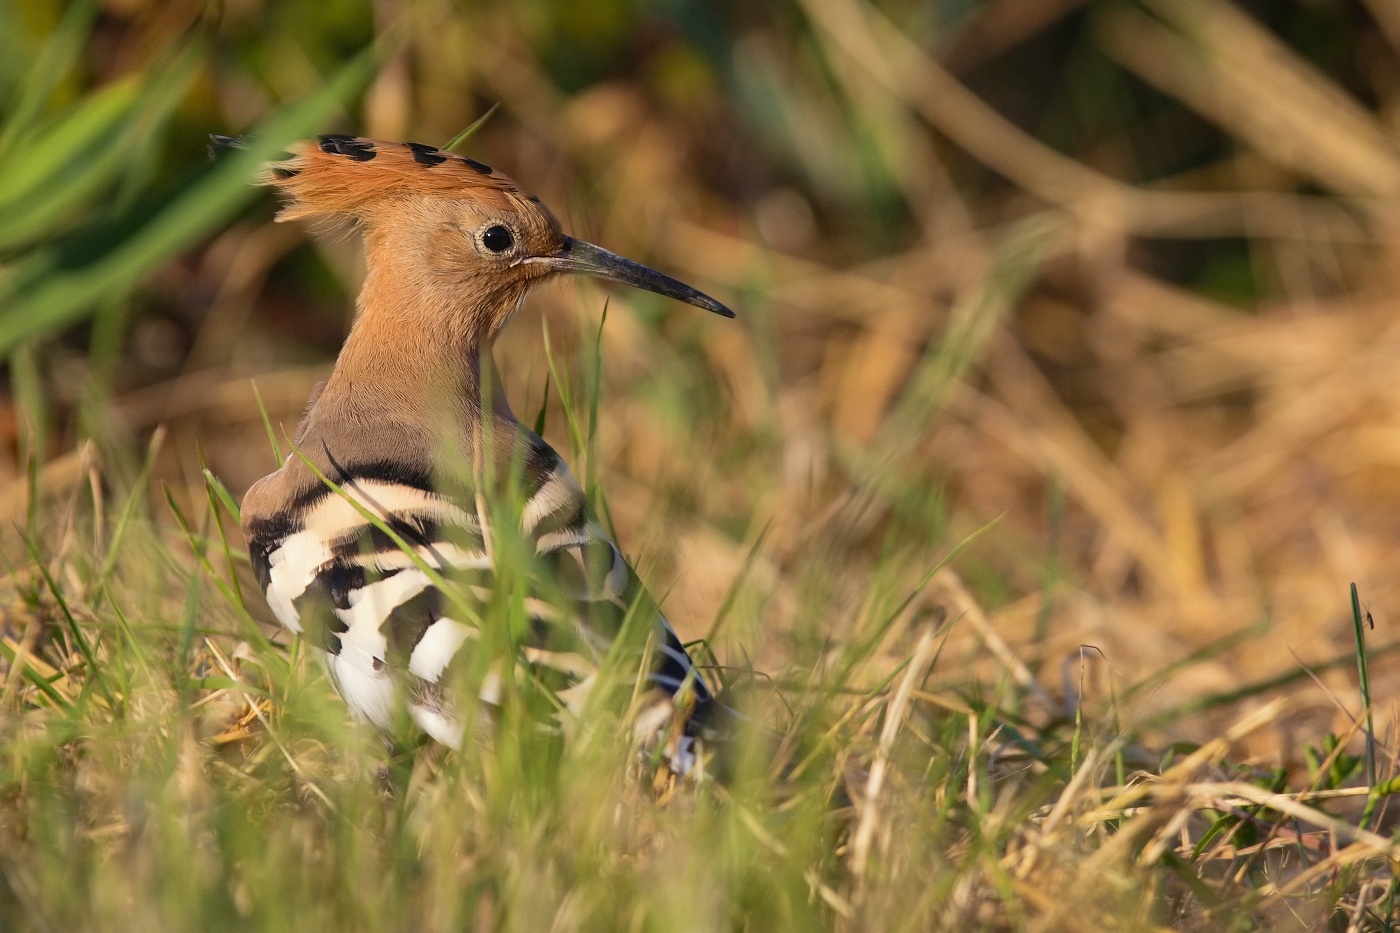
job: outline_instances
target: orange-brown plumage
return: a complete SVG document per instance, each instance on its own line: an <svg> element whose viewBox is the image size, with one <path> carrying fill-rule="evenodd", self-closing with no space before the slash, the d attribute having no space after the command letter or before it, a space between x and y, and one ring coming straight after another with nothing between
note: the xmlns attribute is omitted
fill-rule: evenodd
<svg viewBox="0 0 1400 933"><path fill-rule="evenodd" d="M340 449L343 457L378 458L393 450L426 469L435 452L449 450L481 455L476 445L484 417L513 421L499 392L492 397L492 411L482 411L482 360L497 333L537 283L562 273L589 273L655 291L731 317L727 308L688 286L565 234L550 210L506 176L477 161L425 145L332 135L291 145L291 157L268 165L260 180L277 188L287 201L278 219L353 219L364 236L368 272L357 302L357 317L330 378L301 423L295 440L321 469L330 469L331 450ZM282 501L316 485L316 478L295 459L287 467L257 485L249 496L255 512L276 512Z"/></svg>
<svg viewBox="0 0 1400 933"><path fill-rule="evenodd" d="M535 284L562 273L587 273L657 292L726 316L729 309L685 284L566 234L550 210L488 165L429 146L336 135L293 145L290 158L268 165L260 181L278 188L287 201L278 219L352 219L363 235L368 266L355 320L329 379L310 404L293 440L299 453L247 491L241 517L258 577L279 619L320 646L338 686L357 713L386 728L404 701L421 727L448 744L458 745L463 727L445 688L448 664L473 629L466 618L453 618L435 577L424 573L360 514L326 490L321 477L333 479L418 548L413 554L440 570L467 573L487 595L493 564L488 516L479 503L495 482L523 466L527 500L520 520L555 588L567 590L563 617L544 605L534 609L543 634L530 663L549 664L585 690L590 679L580 674L618 631L629 606L644 598L620 554L589 514L584 494L555 451L514 419L498 386L488 405L483 362L496 335ZM687 690L703 703L710 697L674 634L659 615L660 657L649 678L668 698Z"/></svg>
<svg viewBox="0 0 1400 933"><path fill-rule="evenodd" d="M279 188L289 200L277 217L282 221L338 215L356 216L388 206L402 198L423 196L447 200L471 199L501 209L519 209L530 200L510 178L473 159L417 143L401 143L344 136L325 136L316 141L302 141L291 146L292 158L268 166L259 181Z"/></svg>

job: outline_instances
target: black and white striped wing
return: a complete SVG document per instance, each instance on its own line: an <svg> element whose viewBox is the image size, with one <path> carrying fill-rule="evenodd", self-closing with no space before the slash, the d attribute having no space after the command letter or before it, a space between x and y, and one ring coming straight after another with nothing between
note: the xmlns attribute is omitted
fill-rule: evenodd
<svg viewBox="0 0 1400 933"><path fill-rule="evenodd" d="M495 581L489 534L474 509L381 470L354 471L346 469L339 494L323 488L304 495L293 515L252 526L249 542L255 568L272 609L281 622L323 651L334 683L355 714L389 731L403 703L418 726L441 743L460 748L464 726L442 687L445 673L463 645L479 636L474 620L447 599L419 562L461 584L485 605ZM596 669L638 591L634 577L617 549L587 514L585 498L563 461L542 444L522 517L523 529L533 543L543 572L538 595L526 600L533 631L523 653L569 706L577 711L596 674ZM689 683L699 704L709 700L708 692L670 626L658 616L657 661L650 680L668 695ZM363 515L357 505L375 515L410 547L412 555ZM482 699L495 701L500 689L489 674L482 688Z"/></svg>

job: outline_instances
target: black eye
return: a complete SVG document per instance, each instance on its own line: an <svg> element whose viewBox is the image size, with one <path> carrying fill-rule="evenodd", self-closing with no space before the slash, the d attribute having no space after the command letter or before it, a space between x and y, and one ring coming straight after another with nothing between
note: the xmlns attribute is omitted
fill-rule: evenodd
<svg viewBox="0 0 1400 933"><path fill-rule="evenodd" d="M496 253L501 253L511 248L514 243L514 237L510 230L502 225L494 225L487 228L481 235L482 244L489 250Z"/></svg>

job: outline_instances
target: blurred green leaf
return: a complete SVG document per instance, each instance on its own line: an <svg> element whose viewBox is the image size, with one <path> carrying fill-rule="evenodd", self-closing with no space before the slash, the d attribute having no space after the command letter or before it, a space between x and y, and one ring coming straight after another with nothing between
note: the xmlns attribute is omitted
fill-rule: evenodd
<svg viewBox="0 0 1400 933"><path fill-rule="evenodd" d="M43 47L30 70L16 75L18 90L0 131L0 160L8 165L8 157L26 131L41 116L44 106L64 77L74 68L85 50L91 26L99 7L97 0L79 0L70 5L58 27ZM3 24L11 35L19 32L15 10L10 10Z"/></svg>
<svg viewBox="0 0 1400 933"><path fill-rule="evenodd" d="M7 170L0 178L0 250L14 249L41 234L54 222L109 183L122 164L123 147L113 142L123 124L129 122L140 102L141 84L129 77L99 89L33 135L7 161Z"/></svg>
<svg viewBox="0 0 1400 933"><path fill-rule="evenodd" d="M153 268L216 228L256 195L248 183L257 165L273 156L284 144L321 126L339 103L366 84L373 73L377 57L367 48L315 92L274 112L256 128L249 146L208 169L146 219L149 206L138 203L117 225L134 227L124 235L99 244L91 256L74 260L72 243L48 245L22 260L0 283L0 352L7 352L25 338L52 332L81 320L98 303L130 290Z"/></svg>

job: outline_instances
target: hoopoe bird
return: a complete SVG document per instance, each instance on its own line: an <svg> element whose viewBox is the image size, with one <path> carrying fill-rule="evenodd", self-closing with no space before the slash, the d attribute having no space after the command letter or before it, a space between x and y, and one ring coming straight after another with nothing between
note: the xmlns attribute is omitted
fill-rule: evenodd
<svg viewBox="0 0 1400 933"><path fill-rule="evenodd" d="M663 748L672 770L682 774L694 764L694 725L716 701L683 646L592 514L581 487L558 453L514 417L488 365L492 342L534 286L568 272L618 281L733 318L726 306L675 279L565 234L551 210L504 175L478 161L427 145L328 135L292 146L290 158L269 164L258 182L279 188L286 201L277 220L349 218L362 232L368 263L354 321L329 378L313 393L282 468L254 483L242 502L242 525L256 576L276 617L321 654L331 679L355 716L391 733L406 713L416 727L446 746L461 748L466 724L455 672L485 636L461 594L485 607L501 582L486 487L514 469L523 498L517 539L528 543L533 574L524 603L530 626L519 647L523 670L547 674L559 698L576 712L631 611L653 616L651 661L644 694L655 700L637 719L638 740ZM498 703L502 685L495 669L472 684L482 701Z"/></svg>

